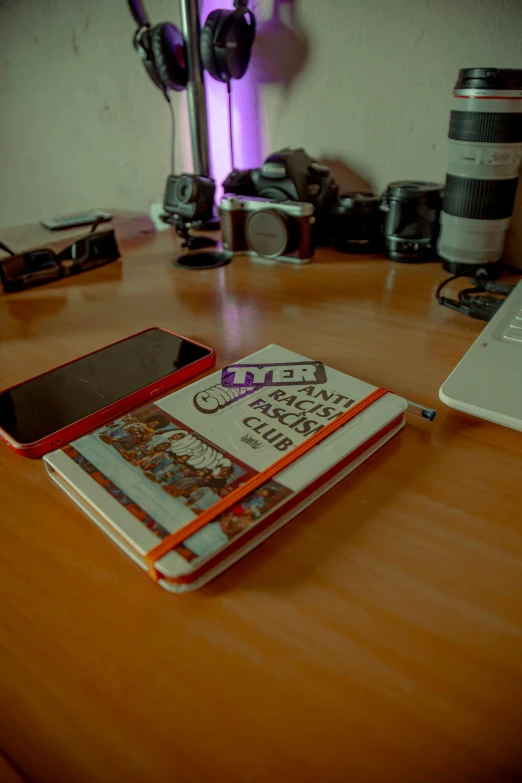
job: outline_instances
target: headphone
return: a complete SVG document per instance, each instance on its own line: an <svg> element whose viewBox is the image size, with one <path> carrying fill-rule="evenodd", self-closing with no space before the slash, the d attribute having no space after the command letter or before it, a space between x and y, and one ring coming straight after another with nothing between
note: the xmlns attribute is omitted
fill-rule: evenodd
<svg viewBox="0 0 522 783"><path fill-rule="evenodd" d="M255 36L256 24L254 15L248 7L248 0L234 0L234 11L216 9L210 13L201 32L200 51L203 67L216 80L230 85L231 79L242 79L247 69ZM130 11L138 27L134 35L133 44L154 84L163 91L166 98L169 91L182 91L187 87L188 73L185 42L181 33L176 26L170 23L163 23L152 26L140 0L127 0Z"/></svg>

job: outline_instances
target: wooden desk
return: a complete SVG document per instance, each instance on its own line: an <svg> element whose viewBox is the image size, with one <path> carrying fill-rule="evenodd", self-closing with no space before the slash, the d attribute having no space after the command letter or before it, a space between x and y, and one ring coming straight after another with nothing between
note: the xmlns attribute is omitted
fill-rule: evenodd
<svg viewBox="0 0 522 783"><path fill-rule="evenodd" d="M412 418L403 432L360 468L261 547L200 592L174 597L153 584L85 518L46 476L43 465L0 447L0 597L0 746L30 781L247 783L329 781L434 783L521 780L522 771L522 435L454 412L439 404L436 391L482 327L480 323L438 307L432 295L444 273L439 265L409 266L321 251L309 267L264 266L243 258L218 271L192 272L174 268L169 261L178 253L176 236L169 232L122 245L124 261L57 284L0 299L0 384L6 386L152 325L161 325L215 346L221 366L274 342L440 410L433 426Z"/></svg>

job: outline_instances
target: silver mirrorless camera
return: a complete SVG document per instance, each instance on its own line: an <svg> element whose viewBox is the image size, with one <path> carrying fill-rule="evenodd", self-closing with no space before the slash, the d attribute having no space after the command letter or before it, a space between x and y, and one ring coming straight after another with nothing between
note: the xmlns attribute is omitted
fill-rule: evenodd
<svg viewBox="0 0 522 783"><path fill-rule="evenodd" d="M221 200L220 205L221 226L224 250L235 253L246 253L268 259L297 263L305 263L311 260L314 252L312 240L312 226L314 222L314 206L309 203L290 201L280 202L266 198L226 194Z"/></svg>

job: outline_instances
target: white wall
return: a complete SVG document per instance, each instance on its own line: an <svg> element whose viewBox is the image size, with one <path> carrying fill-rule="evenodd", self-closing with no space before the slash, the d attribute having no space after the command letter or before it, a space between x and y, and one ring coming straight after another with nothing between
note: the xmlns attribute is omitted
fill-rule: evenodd
<svg viewBox="0 0 522 783"><path fill-rule="evenodd" d="M134 24L123 0L0 0L0 225L17 224L96 205L113 207L146 208L149 203L160 200L170 157L170 119L168 108L159 91L150 82L132 45ZM178 22L178 3L173 0L149 0L150 12L154 20ZM178 144L177 164L182 165L183 157Z"/></svg>
<svg viewBox="0 0 522 783"><path fill-rule="evenodd" d="M259 87L263 109L265 152L287 145L303 145L313 156L342 159L379 190L390 180L411 177L443 181L451 91L459 67L476 66L522 67L522 2L518 0L295 0L295 39L307 46L308 58L300 71L287 85L265 84ZM146 209L151 202L160 199L169 164L170 123L168 111L158 91L149 82L131 44L133 25L124 0L0 0L0 225L14 224L97 205ZM271 59L277 57L279 70L291 70L284 35L268 35L261 28L256 69L269 82ZM191 167L184 96L174 97L181 134L176 156L178 168ZM147 6L153 21L180 21L177 0L149 0ZM274 0L257 0L260 19L269 19Z"/></svg>

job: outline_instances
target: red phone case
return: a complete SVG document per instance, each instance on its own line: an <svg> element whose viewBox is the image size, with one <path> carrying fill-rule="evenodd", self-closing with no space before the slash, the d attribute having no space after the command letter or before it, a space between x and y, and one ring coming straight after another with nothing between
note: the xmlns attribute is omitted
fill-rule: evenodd
<svg viewBox="0 0 522 783"><path fill-rule="evenodd" d="M144 403L159 394L167 391L209 368L213 367L216 361L216 355L213 349L203 344L193 340L189 340L181 335L161 327L150 327L156 328L199 346L209 351L209 355L201 358L153 383L148 385L88 416L83 418L64 428L38 441L28 444L20 444L0 428L0 436L17 454L31 458L37 458L82 436L90 431ZM107 348L130 339L151 330L147 329L117 341L109 345L80 357L6 389L1 393L10 391L48 373L74 363L80 359L100 352Z"/></svg>

